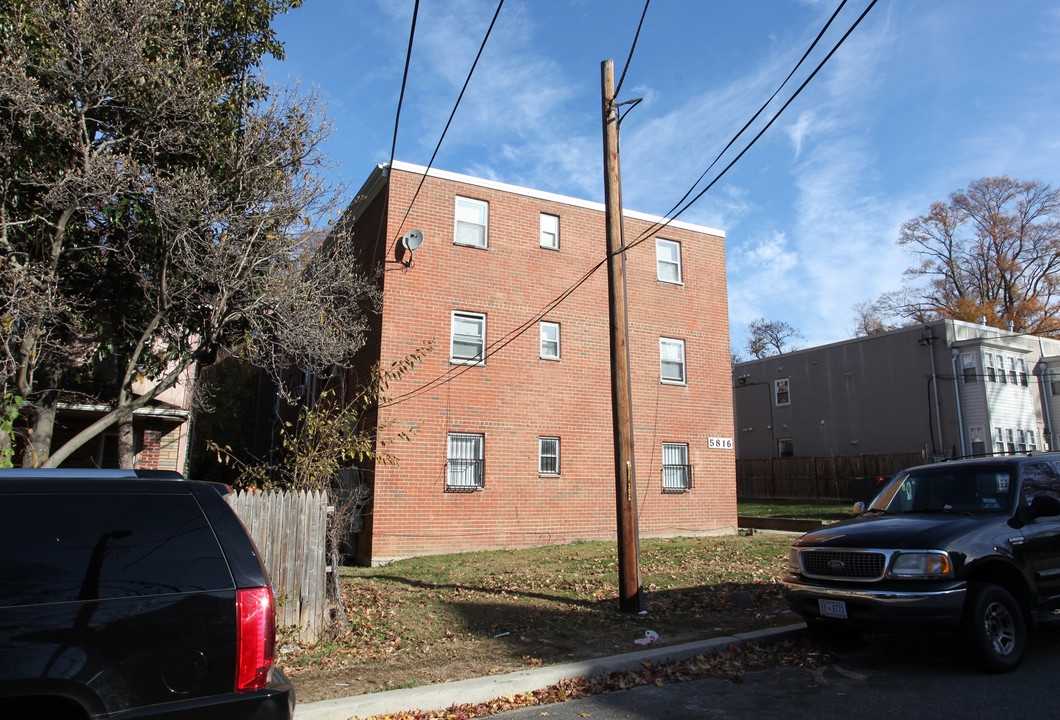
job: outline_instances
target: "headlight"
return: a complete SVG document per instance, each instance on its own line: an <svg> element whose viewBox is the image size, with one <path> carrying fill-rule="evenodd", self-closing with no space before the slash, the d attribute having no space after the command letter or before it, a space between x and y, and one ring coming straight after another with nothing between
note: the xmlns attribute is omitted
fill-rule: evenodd
<svg viewBox="0 0 1060 720"><path fill-rule="evenodd" d="M788 566L790 571L797 573L801 572L801 565L799 551L793 548L789 552L789 561Z"/></svg>
<svg viewBox="0 0 1060 720"><path fill-rule="evenodd" d="M930 577L949 576L952 572L952 566L947 553L932 551L930 552L911 552L898 554L893 561L889 574L896 577Z"/></svg>

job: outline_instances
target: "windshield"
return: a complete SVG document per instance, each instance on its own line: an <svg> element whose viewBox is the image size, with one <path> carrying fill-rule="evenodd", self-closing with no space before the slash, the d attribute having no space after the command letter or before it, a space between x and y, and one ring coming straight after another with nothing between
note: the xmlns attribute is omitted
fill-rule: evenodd
<svg viewBox="0 0 1060 720"><path fill-rule="evenodd" d="M1009 468L1001 465L977 465L944 465L914 470L895 477L872 502L869 510L893 513L946 512L978 514L1007 513L1011 511L1013 494L1016 484Z"/></svg>

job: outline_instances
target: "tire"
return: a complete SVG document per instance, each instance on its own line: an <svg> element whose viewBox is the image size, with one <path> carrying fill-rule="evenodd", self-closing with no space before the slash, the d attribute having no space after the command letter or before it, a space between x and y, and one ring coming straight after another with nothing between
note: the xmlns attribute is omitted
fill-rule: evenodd
<svg viewBox="0 0 1060 720"><path fill-rule="evenodd" d="M1010 593L1001 586L988 583L978 583L969 586L962 629L966 643L981 667L989 672L1002 673L1015 670L1022 661L1027 641L1027 631L1025 618L1018 604Z"/></svg>

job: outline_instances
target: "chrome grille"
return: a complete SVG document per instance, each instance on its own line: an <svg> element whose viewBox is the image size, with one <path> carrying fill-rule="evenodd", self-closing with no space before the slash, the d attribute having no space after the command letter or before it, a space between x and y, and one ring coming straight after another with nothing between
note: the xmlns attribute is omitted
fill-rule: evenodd
<svg viewBox="0 0 1060 720"><path fill-rule="evenodd" d="M800 553L801 563L804 575L815 578L862 580L878 580L882 578L886 569L887 559L884 553L876 551L816 550L805 550Z"/></svg>

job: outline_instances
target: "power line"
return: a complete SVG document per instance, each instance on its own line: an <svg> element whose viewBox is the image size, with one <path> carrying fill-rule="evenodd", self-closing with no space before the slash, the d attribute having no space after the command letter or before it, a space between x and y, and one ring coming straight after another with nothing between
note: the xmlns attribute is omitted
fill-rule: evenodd
<svg viewBox="0 0 1060 720"><path fill-rule="evenodd" d="M427 177L427 173L433 165L440 148L475 70L503 6L505 0L500 0L496 10L471 67L447 122L433 152L425 171L408 206L396 232L396 236L399 236ZM392 150L391 159L391 167L394 157Z"/></svg>
<svg viewBox="0 0 1060 720"><path fill-rule="evenodd" d="M845 5L848 0L843 0L788 75L772 94L736 134L729 141L689 189L663 217L667 218L684 202L721 158L766 109L794 75L817 45ZM668 223L656 223L642 234L638 241L646 234L650 235L654 231L666 226Z"/></svg>
<svg viewBox="0 0 1060 720"><path fill-rule="evenodd" d="M639 36L650 2L650 0L645 0L645 4L634 38L631 48L618 83L614 92L614 97L617 98L621 89L625 77L630 65Z"/></svg>
<svg viewBox="0 0 1060 720"><path fill-rule="evenodd" d="M419 0L415 0L401 87L396 111L388 171L392 167L396 149L396 145L401 112L409 72L419 6ZM380 224L373 253L373 258L378 255L378 249L386 223L387 215L385 208L380 220ZM389 190L390 184L388 180L384 208L389 207Z"/></svg>
<svg viewBox="0 0 1060 720"><path fill-rule="evenodd" d="M734 164L743 156L780 116L829 60L878 1L872 0L868 6L795 92L741 152L701 191L672 217L667 217L666 222L654 224L620 252L625 252L649 238L655 230L666 226L684 212L721 179ZM592 267L577 281L544 306L541 310L529 319L486 347L483 354L482 362L496 354L524 333L535 323L560 304L606 263L606 258ZM385 407L405 402L444 383L448 383L479 363L460 366L457 370L452 368L424 384L392 399L380 406ZM816 45L847 1L843 0L839 7L784 82L786 83ZM699 182L699 179L674 207L678 207ZM754 119L753 117L729 143L730 146ZM761 108L755 117L762 112Z"/></svg>

